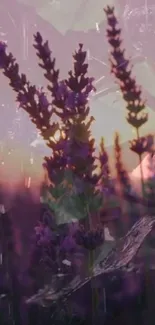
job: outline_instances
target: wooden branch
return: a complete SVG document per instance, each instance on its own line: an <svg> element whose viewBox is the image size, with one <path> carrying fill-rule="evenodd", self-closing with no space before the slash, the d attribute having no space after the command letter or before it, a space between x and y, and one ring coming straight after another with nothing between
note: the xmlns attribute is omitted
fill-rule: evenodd
<svg viewBox="0 0 155 325"><path fill-rule="evenodd" d="M95 266L93 268L91 277L88 277L83 280L78 276L71 281L67 286L58 291L49 285L27 300L27 303L38 303L42 305L46 302L51 301L52 304L59 300L64 301L76 291L78 290L94 278L95 278L106 273L112 272L124 268L134 258L144 241L147 236L152 230L155 223L155 216L145 216L137 221L126 235L117 242L115 248L112 249L104 260Z"/></svg>

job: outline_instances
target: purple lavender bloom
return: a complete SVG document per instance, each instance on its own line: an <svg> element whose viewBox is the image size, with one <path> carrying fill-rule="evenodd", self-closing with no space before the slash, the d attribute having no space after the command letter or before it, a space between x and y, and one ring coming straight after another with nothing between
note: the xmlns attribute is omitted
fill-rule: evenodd
<svg viewBox="0 0 155 325"><path fill-rule="evenodd" d="M76 242L74 237L70 235L66 236L62 243L62 250L63 248L66 252L70 252L73 251L76 247Z"/></svg>
<svg viewBox="0 0 155 325"><path fill-rule="evenodd" d="M55 150L62 150L67 153L69 145L69 141L65 140L67 139L60 138L59 141L56 142L55 146Z"/></svg>
<svg viewBox="0 0 155 325"><path fill-rule="evenodd" d="M4 68L5 60L4 59L5 53L7 46L6 42L0 41L0 68Z"/></svg>
<svg viewBox="0 0 155 325"><path fill-rule="evenodd" d="M64 98L67 97L68 93L67 87L65 81L60 81L62 82L59 82L56 92L56 99L59 100Z"/></svg>
<svg viewBox="0 0 155 325"><path fill-rule="evenodd" d="M75 192L78 194L82 194L84 192L85 188L85 181L83 179L75 178L74 185Z"/></svg>
<svg viewBox="0 0 155 325"><path fill-rule="evenodd" d="M44 50L47 56L49 56L51 53L51 51L49 47L48 41L47 40L44 44Z"/></svg>
<svg viewBox="0 0 155 325"><path fill-rule="evenodd" d="M89 91L86 95L86 92L82 93L78 93L76 96L76 103L77 107L83 106L87 104L88 100Z"/></svg>
<svg viewBox="0 0 155 325"><path fill-rule="evenodd" d="M35 227L36 236L38 240L38 244L49 244L51 242L52 238L52 232L49 227L44 225L41 223L39 223L39 225Z"/></svg>
<svg viewBox="0 0 155 325"><path fill-rule="evenodd" d="M38 226L37 226L34 228L36 235L41 235L43 231L44 227L42 223L39 223Z"/></svg>
<svg viewBox="0 0 155 325"><path fill-rule="evenodd" d="M38 96L39 103L43 109L47 110L50 104L49 101L48 101L44 91L43 90L43 86L41 89L37 89L36 91L36 95Z"/></svg>
<svg viewBox="0 0 155 325"><path fill-rule="evenodd" d="M85 92L85 96L88 97L91 92L96 90L92 83L94 82L94 78L89 78L89 83L86 87Z"/></svg>
<svg viewBox="0 0 155 325"><path fill-rule="evenodd" d="M77 105L77 97L75 92L69 91L68 94L68 96L67 96L65 104L66 106L67 107L71 109L74 109Z"/></svg>
<svg viewBox="0 0 155 325"><path fill-rule="evenodd" d="M22 93L19 93L18 96L18 102L21 104L19 104L21 107L26 104L27 104L27 100L26 96Z"/></svg>
<svg viewBox="0 0 155 325"><path fill-rule="evenodd" d="M87 249L91 251L91 250L95 250L98 247L103 244L104 238L104 234L103 229L98 226L96 229L94 229L87 231L82 227L76 232L75 237L76 243L80 246L82 246Z"/></svg>
<svg viewBox="0 0 155 325"><path fill-rule="evenodd" d="M45 226L44 229L44 237L45 235L47 239L51 240L52 238L52 232L48 226Z"/></svg>
<svg viewBox="0 0 155 325"><path fill-rule="evenodd" d="M77 231L79 228L79 222L80 221L76 220L72 222L68 225L69 233L71 236L74 236Z"/></svg>
<svg viewBox="0 0 155 325"><path fill-rule="evenodd" d="M0 41L0 52L4 52L6 50L7 46L6 42L2 41Z"/></svg>
<svg viewBox="0 0 155 325"><path fill-rule="evenodd" d="M78 93L74 91L68 91L68 93L65 104L67 105L65 106L71 109L73 109L77 107L79 109L80 106L82 106L86 105L88 101L89 89L87 89L86 92L80 93Z"/></svg>

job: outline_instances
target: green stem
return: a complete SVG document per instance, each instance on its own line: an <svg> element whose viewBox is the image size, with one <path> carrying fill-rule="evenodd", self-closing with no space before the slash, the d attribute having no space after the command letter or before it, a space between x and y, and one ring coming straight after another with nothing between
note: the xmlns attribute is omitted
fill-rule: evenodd
<svg viewBox="0 0 155 325"><path fill-rule="evenodd" d="M93 288L92 283L91 281L91 285L92 299L92 304L93 320L95 315L97 305L98 297L98 293L96 288ZM90 277L94 276L93 275L93 270L92 272L93 267L94 257L94 252L92 249L89 253L89 269Z"/></svg>
<svg viewBox="0 0 155 325"><path fill-rule="evenodd" d="M92 284L92 280L91 282L91 286L92 300L92 315L94 320L94 318L97 305L97 289L93 288ZM93 277L93 273L92 269L93 271L94 256L94 252L95 251L91 250L89 252L89 271L90 277ZM89 228L92 229L92 222L90 213L88 203L87 205L87 209L89 224Z"/></svg>
<svg viewBox="0 0 155 325"><path fill-rule="evenodd" d="M142 156L143 155L139 154L139 159L140 167L141 181L142 193L143 199L145 196L145 190L144 181L144 177L142 163ZM140 139L139 130L140 129L136 129L137 137L138 141Z"/></svg>

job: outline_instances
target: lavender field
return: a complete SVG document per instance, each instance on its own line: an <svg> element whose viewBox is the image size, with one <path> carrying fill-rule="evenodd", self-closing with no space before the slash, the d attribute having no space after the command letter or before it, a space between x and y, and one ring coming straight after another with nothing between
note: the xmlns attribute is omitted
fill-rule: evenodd
<svg viewBox="0 0 155 325"><path fill-rule="evenodd" d="M104 325L127 324L154 324L154 291L155 239L154 234L155 213L154 106L154 28L155 6L151 1L104 1L81 0L77 1L61 0L46 1L38 0L8 0L0 2L0 83L1 87L0 158L0 325L82 324Z"/></svg>

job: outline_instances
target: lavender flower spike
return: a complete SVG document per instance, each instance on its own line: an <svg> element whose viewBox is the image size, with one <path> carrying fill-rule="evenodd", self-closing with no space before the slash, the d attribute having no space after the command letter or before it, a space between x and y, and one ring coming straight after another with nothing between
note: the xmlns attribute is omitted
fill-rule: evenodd
<svg viewBox="0 0 155 325"><path fill-rule="evenodd" d="M0 68L2 69L4 67L5 63L5 52L7 47L7 43L3 41L0 41Z"/></svg>

